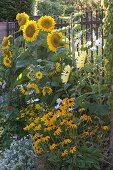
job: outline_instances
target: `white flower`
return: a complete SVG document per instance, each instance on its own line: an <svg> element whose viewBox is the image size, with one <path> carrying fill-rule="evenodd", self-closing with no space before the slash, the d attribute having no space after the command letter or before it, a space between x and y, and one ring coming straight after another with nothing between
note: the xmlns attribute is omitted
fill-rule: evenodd
<svg viewBox="0 0 113 170"><path fill-rule="evenodd" d="M87 47L91 46L91 41L87 41L86 45Z"/></svg>
<svg viewBox="0 0 113 170"><path fill-rule="evenodd" d="M78 32L78 38L81 38L82 34L83 34L81 30L79 34Z"/></svg>
<svg viewBox="0 0 113 170"><path fill-rule="evenodd" d="M62 101L62 99L58 98L56 101L58 105L60 105Z"/></svg>
<svg viewBox="0 0 113 170"><path fill-rule="evenodd" d="M101 39L97 39L95 42L95 46L101 46L102 44L102 43Z"/></svg>
<svg viewBox="0 0 113 170"><path fill-rule="evenodd" d="M96 51L96 47L94 46L89 49L92 51Z"/></svg>
<svg viewBox="0 0 113 170"><path fill-rule="evenodd" d="M59 109L60 105L59 107L59 104L55 106L55 109Z"/></svg>
<svg viewBox="0 0 113 170"><path fill-rule="evenodd" d="M93 31L93 41L96 41L96 36L94 30Z"/></svg>
<svg viewBox="0 0 113 170"><path fill-rule="evenodd" d="M65 83L65 85L68 81L70 76L71 70L71 69L70 65L69 65L65 66L65 67L63 71L64 72L60 74L63 74L61 75L62 83Z"/></svg>
<svg viewBox="0 0 113 170"><path fill-rule="evenodd" d="M79 40L77 38L74 45L75 45L75 47L79 44Z"/></svg>
<svg viewBox="0 0 113 170"><path fill-rule="evenodd" d="M69 112L73 111L73 108L69 108L68 110Z"/></svg>

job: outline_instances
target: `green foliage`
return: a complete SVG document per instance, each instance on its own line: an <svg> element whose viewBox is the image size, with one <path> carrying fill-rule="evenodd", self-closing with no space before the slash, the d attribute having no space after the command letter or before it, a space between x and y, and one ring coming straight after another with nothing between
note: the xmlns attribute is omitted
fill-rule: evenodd
<svg viewBox="0 0 113 170"><path fill-rule="evenodd" d="M64 13L66 16L69 15L75 11L75 7L71 6L70 6L65 9L65 13Z"/></svg>
<svg viewBox="0 0 113 170"><path fill-rule="evenodd" d="M43 1L42 2L38 2L37 7L37 14L40 15L46 15L55 16L62 15L64 11L64 7L58 3L56 2L55 2L45 1L47 2Z"/></svg>
<svg viewBox="0 0 113 170"><path fill-rule="evenodd" d="M7 0L3 1L5 0L0 0L0 20L14 20L17 13L25 12L29 14L30 15L34 14L33 13L33 6L34 0L23 0L25 1L17 0L19 1L15 0Z"/></svg>
<svg viewBox="0 0 113 170"><path fill-rule="evenodd" d="M17 98L19 97L17 96L12 96L14 97L13 100L8 96L4 95L6 96L3 96L3 102L0 103L0 149L2 149L2 150L9 147L12 141L14 136L15 136L19 138L20 138L26 135L26 134L23 130L24 125L25 126L23 121L17 120L16 119L19 111L19 107L18 102L19 102ZM16 104L15 102L16 99Z"/></svg>

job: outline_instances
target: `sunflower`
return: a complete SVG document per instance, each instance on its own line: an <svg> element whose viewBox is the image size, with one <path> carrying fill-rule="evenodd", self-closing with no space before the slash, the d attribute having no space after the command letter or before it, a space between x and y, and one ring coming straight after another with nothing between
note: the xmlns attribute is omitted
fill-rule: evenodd
<svg viewBox="0 0 113 170"><path fill-rule="evenodd" d="M7 49L3 51L3 53L4 57L8 56L6 57L10 58L12 57L12 52L9 50Z"/></svg>
<svg viewBox="0 0 113 170"><path fill-rule="evenodd" d="M35 76L36 74L36 78L41 79L42 79L42 75L43 76L41 72L40 71L36 72Z"/></svg>
<svg viewBox="0 0 113 170"><path fill-rule="evenodd" d="M47 40L47 41L50 51L56 52L57 47L61 46L60 45L60 40L62 37L63 36L61 32L51 32L53 33L48 33Z"/></svg>
<svg viewBox="0 0 113 170"><path fill-rule="evenodd" d="M10 44L10 38L12 38L12 35L7 36L9 37L4 37L2 41L2 49L5 50L9 48Z"/></svg>
<svg viewBox="0 0 113 170"><path fill-rule="evenodd" d="M64 70L61 76L62 82L63 83L67 83L68 82L71 70L71 69L70 65L66 65L68 66L65 66Z"/></svg>
<svg viewBox="0 0 113 170"><path fill-rule="evenodd" d="M36 21L32 20L30 21L28 21L24 27L23 32L24 39L29 42L31 42L35 41L39 32Z"/></svg>
<svg viewBox="0 0 113 170"><path fill-rule="evenodd" d="M38 27L42 30L46 32L51 32L55 27L56 22L55 22L54 18L53 18L50 16L42 16L38 21Z"/></svg>
<svg viewBox="0 0 113 170"><path fill-rule="evenodd" d="M29 17L25 12L23 13L18 13L16 16L16 20L17 20L21 30L25 27L24 26L27 22L28 20L29 22Z"/></svg>
<svg viewBox="0 0 113 170"><path fill-rule="evenodd" d="M50 87L46 86L45 86L42 91L42 92L45 97L46 94L50 95L52 93L52 89Z"/></svg>
<svg viewBox="0 0 113 170"><path fill-rule="evenodd" d="M3 62L4 65L9 68L12 66L12 62L11 61L8 57L4 57Z"/></svg>

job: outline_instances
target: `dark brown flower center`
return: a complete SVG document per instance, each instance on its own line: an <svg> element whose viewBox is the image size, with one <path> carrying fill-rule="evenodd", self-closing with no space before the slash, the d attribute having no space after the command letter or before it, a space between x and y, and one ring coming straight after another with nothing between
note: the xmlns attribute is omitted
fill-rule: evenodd
<svg viewBox="0 0 113 170"><path fill-rule="evenodd" d="M35 33L35 29L34 25L29 25L26 29L26 35L29 37L33 37L34 33Z"/></svg>

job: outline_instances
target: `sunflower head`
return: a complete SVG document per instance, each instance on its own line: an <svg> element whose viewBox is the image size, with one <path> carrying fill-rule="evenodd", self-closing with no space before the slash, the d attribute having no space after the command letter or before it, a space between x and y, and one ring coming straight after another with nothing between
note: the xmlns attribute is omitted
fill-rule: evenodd
<svg viewBox="0 0 113 170"><path fill-rule="evenodd" d="M22 30L24 26L27 22L28 20L29 22L29 17L25 12L23 13L18 13L16 16L16 20L17 20L21 30Z"/></svg>
<svg viewBox="0 0 113 170"><path fill-rule="evenodd" d="M42 16L38 21L38 27L42 30L46 32L51 32L55 27L56 22L55 22L54 18L53 18L50 16Z"/></svg>
<svg viewBox="0 0 113 170"><path fill-rule="evenodd" d="M3 63L6 67L11 68L12 64L11 60L7 57L4 57L3 62Z"/></svg>
<svg viewBox="0 0 113 170"><path fill-rule="evenodd" d="M2 49L5 50L9 48L10 44L10 38L12 38L12 36L10 34L8 37L4 37L2 41Z"/></svg>
<svg viewBox="0 0 113 170"><path fill-rule="evenodd" d="M8 58L12 57L12 52L9 50L7 49L3 51L4 58L5 57L7 56Z"/></svg>
<svg viewBox="0 0 113 170"><path fill-rule="evenodd" d="M32 20L31 20L29 21L28 21L24 27L23 32L24 39L29 42L31 42L35 41L39 32L36 21Z"/></svg>
<svg viewBox="0 0 113 170"><path fill-rule="evenodd" d="M62 46L60 45L60 41L62 37L63 36L61 32L51 32L53 33L49 33L47 37L47 41L50 51L56 52L57 47L58 47Z"/></svg>
<svg viewBox="0 0 113 170"><path fill-rule="evenodd" d="M42 79L42 75L43 76L41 72L39 71L37 72L36 73L36 78L41 79Z"/></svg>

